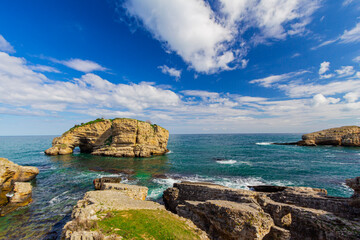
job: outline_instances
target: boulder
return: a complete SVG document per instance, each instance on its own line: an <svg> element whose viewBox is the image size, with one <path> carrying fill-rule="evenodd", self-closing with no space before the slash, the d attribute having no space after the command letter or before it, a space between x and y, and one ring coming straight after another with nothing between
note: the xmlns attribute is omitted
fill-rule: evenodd
<svg viewBox="0 0 360 240"><path fill-rule="evenodd" d="M247 190L233 189L219 185L204 183L195 183L184 182L175 183L173 187L165 190L163 198L165 205L168 209L182 216L190 219L200 228L207 232L211 239L279 239L283 240L294 239L360 239L360 208L353 204L353 199L327 196L326 190L306 187L251 186L254 191ZM358 179L347 182L357 190Z"/></svg>
<svg viewBox="0 0 360 240"><path fill-rule="evenodd" d="M45 153L49 155L59 155L72 154L74 147L79 147L81 152L92 153L90 154L96 155L120 157L149 157L153 155L162 155L168 152L167 147L169 132L165 129L157 125L133 119L120 118L111 120L107 119L98 119L81 125L77 125L66 132L60 137L53 138L52 147L46 150Z"/></svg>
<svg viewBox="0 0 360 240"><path fill-rule="evenodd" d="M95 188L95 190L101 190L104 183L120 183L122 179L121 177L104 177L100 178L94 179L93 183Z"/></svg>
<svg viewBox="0 0 360 240"><path fill-rule="evenodd" d="M28 204L32 201L32 189L31 184L27 182L35 178L39 171L36 167L26 167L18 165L4 158L0 158L0 217L14 210L19 207L24 206Z"/></svg>

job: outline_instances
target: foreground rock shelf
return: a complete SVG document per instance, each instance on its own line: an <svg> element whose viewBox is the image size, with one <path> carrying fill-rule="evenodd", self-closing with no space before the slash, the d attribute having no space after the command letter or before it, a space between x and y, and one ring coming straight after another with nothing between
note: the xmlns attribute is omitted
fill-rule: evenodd
<svg viewBox="0 0 360 240"><path fill-rule="evenodd" d="M48 155L63 155L73 153L75 147L79 147L81 152L88 153L95 155L122 157L149 157L153 155L161 155L168 152L167 145L169 135L169 131L157 125L133 119L120 118L111 120L107 119L99 119L77 126L77 125L63 134L59 137L53 138L52 147L44 151Z"/></svg>
<svg viewBox="0 0 360 240"><path fill-rule="evenodd" d="M301 141L289 143L273 143L279 145L287 145L310 146L324 145L341 146L347 146L360 147L360 127L356 126L342 126L344 127L334 128L324 130L303 135Z"/></svg>
<svg viewBox="0 0 360 240"><path fill-rule="evenodd" d="M195 183L189 182L175 183L173 187L168 189L164 192L164 201L167 208L178 215L192 220L198 227L207 232L210 239L279 239L283 240L290 239L330 239L343 240L360 239L360 215L359 186L360 178L347 180L347 184L355 189L354 198L328 197L325 189L318 189L303 187L253 186L254 191L227 188L223 186L207 183Z"/></svg>
<svg viewBox="0 0 360 240"><path fill-rule="evenodd" d="M25 206L29 204L32 200L32 187L29 181L35 178L39 171L36 167L32 167L22 166L16 164L4 158L0 158L0 216L3 216L13 211L19 207Z"/></svg>
<svg viewBox="0 0 360 240"><path fill-rule="evenodd" d="M119 183L120 178L103 178L94 180L95 188L100 190L87 192L82 200L79 200L72 213L72 220L65 225L63 230L62 239L80 240L121 239L208 239L206 233L196 227L191 221L176 215L166 210L164 206L152 201L145 201L148 189L146 187L130 185Z"/></svg>
<svg viewBox="0 0 360 240"><path fill-rule="evenodd" d="M64 226L62 239L80 240L123 239L182 239L247 240L310 240L314 239L329 240L351 240L360 239L360 177L353 179L349 179L345 182L355 190L353 198L329 197L324 189L304 187L252 186L252 190L233 189L216 184L200 182L189 182L175 183L173 187L165 190L163 198L166 207L151 201L145 201L148 189L146 187L122 184L120 178L106 177L94 180L95 188L100 190L87 192L82 200L77 203L72 214L72 220Z"/></svg>

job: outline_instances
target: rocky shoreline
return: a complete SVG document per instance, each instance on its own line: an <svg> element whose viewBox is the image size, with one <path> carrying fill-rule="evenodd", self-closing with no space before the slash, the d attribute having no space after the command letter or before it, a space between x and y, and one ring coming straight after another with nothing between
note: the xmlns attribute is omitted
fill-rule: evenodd
<svg viewBox="0 0 360 240"><path fill-rule="evenodd" d="M95 188L100 190L87 192L74 208L71 221L66 224L63 230L62 239L80 240L85 239L128 239L130 231L136 232L140 230L140 238L135 237L132 239L158 239L142 227L144 223L143 218L166 215L175 224L180 224L183 235L171 235L171 239L243 239L247 240L274 239L282 240L299 239L339 239L360 239L360 177L346 180L347 185L354 189L354 195L350 198L332 197L327 195L327 190L305 187L252 186L250 190L234 189L210 183L200 182L187 182L175 183L173 187L166 190L163 196L165 207L157 203L145 200L147 193L147 187L129 185L120 183L121 178L103 178L94 180ZM172 225L168 222L159 222L153 221L149 224L168 235L164 229ZM135 220L127 215L136 214L149 214L149 210L151 215ZM131 231L128 224L136 226ZM126 220L127 224L123 225L122 220Z"/></svg>
<svg viewBox="0 0 360 240"><path fill-rule="evenodd" d="M285 143L272 143L278 145L287 145L310 146L326 145L335 146L343 146L360 147L360 127L356 126L342 126L344 127L332 128L323 130L303 135L301 140L297 142Z"/></svg>
<svg viewBox="0 0 360 240"><path fill-rule="evenodd" d="M35 167L21 166L14 163L4 158L0 158L0 216L3 216L15 210L20 207L25 206L32 202L32 187L30 181L34 179L39 172L39 170Z"/></svg>
<svg viewBox="0 0 360 240"><path fill-rule="evenodd" d="M90 122L75 126L64 133L59 137L53 138L52 147L44 151L48 155L64 155L73 153L75 147L79 147L81 152L86 153L90 153L94 155L120 157L149 157L153 155L162 155L168 152L167 145L169 135L169 131L157 125L133 119L121 118L115 119L98 119Z"/></svg>

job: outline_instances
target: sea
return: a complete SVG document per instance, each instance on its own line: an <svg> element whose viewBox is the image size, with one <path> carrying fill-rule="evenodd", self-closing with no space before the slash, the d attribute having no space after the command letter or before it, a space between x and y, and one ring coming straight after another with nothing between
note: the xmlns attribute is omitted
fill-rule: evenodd
<svg viewBox="0 0 360 240"><path fill-rule="evenodd" d="M253 185L305 186L326 189L329 195L347 197L351 196L352 190L345 185L345 179L360 176L360 148L323 146L313 147L305 147L286 145L272 145L273 142L293 142L301 139L301 134L204 134L178 135L172 134L169 139L168 148L170 152L163 156L156 156L149 158L121 158L94 156L81 153L77 148L73 155L53 156L46 156L43 151L50 147L52 140L55 136L18 136L0 137L0 157L4 157L20 165L39 167L40 173L32 183L33 189L33 201L30 205L21 208L4 217L0 217L0 239L59 239L62 227L71 217L71 212L76 202L82 198L85 192L93 189L93 179L105 176L121 176L124 183L141 185L149 187L148 200L161 202L163 191L177 182L184 181L201 181L210 182L234 188L247 189Z"/></svg>

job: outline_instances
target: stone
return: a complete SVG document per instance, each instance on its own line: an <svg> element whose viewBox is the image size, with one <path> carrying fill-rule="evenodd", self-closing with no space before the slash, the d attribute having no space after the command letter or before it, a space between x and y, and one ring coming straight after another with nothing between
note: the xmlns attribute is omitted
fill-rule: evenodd
<svg viewBox="0 0 360 240"><path fill-rule="evenodd" d="M200 228L206 231L211 239L235 239L231 227L231 222L236 222L238 226L244 226L252 216L261 222L252 221L253 225L246 228L247 236L251 236L250 239L277 239L281 240L296 239L360 239L360 207L353 203L354 198L329 197L326 190L306 187L253 186L249 187L254 191L237 189L233 189L219 185L208 183L181 182L166 190L163 197L166 208L182 216L190 219ZM359 178L346 181L357 191ZM259 228L260 225L267 228ZM237 212L241 211L243 215Z"/></svg>
<svg viewBox="0 0 360 240"><path fill-rule="evenodd" d="M354 194L353 194L352 198L360 198L360 177L358 177L351 179L347 179L346 181L346 185L353 189L354 190Z"/></svg>
<svg viewBox="0 0 360 240"><path fill-rule="evenodd" d="M3 216L19 207L24 206L28 204L32 201L32 189L31 184L27 182L35 178L39 171L36 167L21 166L14 163L4 158L0 158L0 216Z"/></svg>
<svg viewBox="0 0 360 240"><path fill-rule="evenodd" d="M155 202L140 200L138 196L129 193L129 189L138 189L142 191L146 189L146 196L147 192L147 188L140 186L135 186L123 184L121 188L113 189L109 190L107 184L120 184L118 183L109 183L109 182L102 185L107 190L90 191L86 193L83 199L78 201L72 212L72 219L64 226L61 239L72 240L78 240L89 239L93 240L98 239L123 239L123 237L115 234L109 236L105 233L93 230L96 225L96 222L106 217L109 213L109 211L134 210L154 210L155 214L159 211L166 211L163 205ZM197 228L191 221L171 213L174 218L187 224L188 228L191 229L199 234L199 239L208 239L206 233Z"/></svg>
<svg viewBox="0 0 360 240"><path fill-rule="evenodd" d="M275 225L270 215L264 212L257 204L251 203L239 203L221 200L208 200L204 202L194 201L185 201L184 206L180 206L177 211L180 216L189 218L199 227L210 235L212 239L216 239L233 240L231 239L256 240L261 239L270 232L271 227Z"/></svg>
<svg viewBox="0 0 360 240"><path fill-rule="evenodd" d="M101 178L95 179L94 182L93 181L96 190L111 190L120 191L121 193L126 195L134 199L139 200L145 200L147 196L148 190L148 188L143 186L132 185L124 184L120 183L121 179L120 177L103 177Z"/></svg>
<svg viewBox="0 0 360 240"><path fill-rule="evenodd" d="M71 154L75 147L79 147L81 152L90 153L94 155L121 157L149 157L153 155L162 155L168 152L167 145L169 134L167 130L157 125L132 119L120 118L112 120L104 119L98 119L75 127L62 134L62 136L54 138L52 143L52 147L44 151L48 155L62 155Z"/></svg>
<svg viewBox="0 0 360 240"><path fill-rule="evenodd" d="M95 190L101 190L104 183L120 183L122 179L121 177L104 177L100 178L94 179L93 183L95 188Z"/></svg>
<svg viewBox="0 0 360 240"><path fill-rule="evenodd" d="M360 127L356 126L342 126L344 127L332 128L323 130L303 135L301 140L297 142L285 143L273 143L276 145L287 145L310 146L324 145L341 146L347 146L360 147Z"/></svg>

